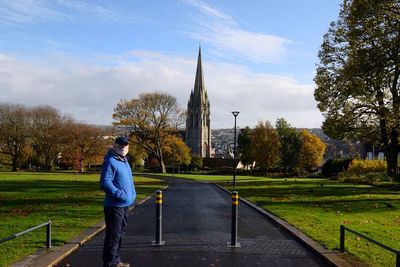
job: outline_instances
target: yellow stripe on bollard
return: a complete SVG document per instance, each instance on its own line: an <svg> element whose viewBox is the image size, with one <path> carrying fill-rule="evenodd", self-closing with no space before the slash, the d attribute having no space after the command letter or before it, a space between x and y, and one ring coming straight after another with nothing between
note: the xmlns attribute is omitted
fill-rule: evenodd
<svg viewBox="0 0 400 267"><path fill-rule="evenodd" d="M237 235L238 229L237 231L238 221L238 211L239 199L239 195L237 191L233 191L232 194L232 211L231 216L232 214L231 221L231 241L230 246L233 247L240 247L240 245L237 241Z"/></svg>
<svg viewBox="0 0 400 267"><path fill-rule="evenodd" d="M232 194L232 205L238 205L239 203L239 197L238 193L234 192Z"/></svg>
<svg viewBox="0 0 400 267"><path fill-rule="evenodd" d="M156 209L156 227L155 240L153 243L154 245L159 246L164 245L166 241L162 241L162 192L161 190L157 190L156 193L156 199L155 197L156 203L155 207Z"/></svg>
<svg viewBox="0 0 400 267"><path fill-rule="evenodd" d="M162 192L158 191L156 194L156 204L162 204Z"/></svg>

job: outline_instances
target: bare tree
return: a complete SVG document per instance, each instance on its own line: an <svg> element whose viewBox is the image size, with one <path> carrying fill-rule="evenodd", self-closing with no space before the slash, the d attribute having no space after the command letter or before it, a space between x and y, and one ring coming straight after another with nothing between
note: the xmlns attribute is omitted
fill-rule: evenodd
<svg viewBox="0 0 400 267"><path fill-rule="evenodd" d="M178 125L182 124L184 112L178 106L176 98L166 93L155 92L141 94L138 99L125 100L121 100L114 109L113 119L116 120L115 125L128 126L130 131L132 141L146 150L149 155L157 159L160 165L160 169L164 173L166 172L163 154L163 147L165 146L169 136L176 132Z"/></svg>
<svg viewBox="0 0 400 267"><path fill-rule="evenodd" d="M30 113L29 109L22 105L14 104L0 104L0 153L7 155L11 157L12 165L12 171L17 171L20 166L21 160L23 156L24 148L30 135L29 131L29 127L31 120Z"/></svg>
<svg viewBox="0 0 400 267"><path fill-rule="evenodd" d="M32 122L30 126L33 142L32 146L34 150L43 161L45 169L53 169L53 164L58 155L62 151L63 143L65 142L63 134L63 125L66 119L62 117L58 110L50 106L39 106L32 108Z"/></svg>
<svg viewBox="0 0 400 267"><path fill-rule="evenodd" d="M73 167L82 172L85 165L84 164L103 156L105 151L107 142L104 138L105 134L103 130L97 127L72 121L70 121L65 124L64 130L65 132L64 138L68 140L62 152L62 159L63 163Z"/></svg>

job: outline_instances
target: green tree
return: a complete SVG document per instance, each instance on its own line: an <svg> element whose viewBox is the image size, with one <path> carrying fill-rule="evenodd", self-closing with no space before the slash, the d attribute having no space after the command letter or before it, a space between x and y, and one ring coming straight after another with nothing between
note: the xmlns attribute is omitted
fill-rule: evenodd
<svg viewBox="0 0 400 267"><path fill-rule="evenodd" d="M317 168L322 164L325 151L326 147L325 143L317 136L304 129L300 134L301 143L299 156L298 165L299 169L303 172L309 172Z"/></svg>
<svg viewBox="0 0 400 267"><path fill-rule="evenodd" d="M275 165L279 160L279 140L277 131L273 128L270 122L266 121L267 122L259 122L253 131L251 140L253 156L256 162L257 166L264 170L266 175L269 168Z"/></svg>
<svg viewBox="0 0 400 267"><path fill-rule="evenodd" d="M278 134L280 145L280 161L281 167L285 170L283 171L289 172L293 171L297 164L299 156L301 144L300 134L295 128L291 127L289 123L283 118L279 118L276 122L276 129Z"/></svg>
<svg viewBox="0 0 400 267"><path fill-rule="evenodd" d="M400 68L400 55L399 51L400 41L400 6L397 0L345 0L343 4L337 21L332 23L324 38L319 54L320 61L315 79L317 86L314 95L320 109L325 117L323 128L324 132L334 138L343 140L347 139L372 141L370 137L379 136L380 145L384 150L387 161L387 172L389 176L394 177L398 176L398 155L400 151L399 139L400 127L400 88L399 84Z"/></svg>
<svg viewBox="0 0 400 267"><path fill-rule="evenodd" d="M169 137L177 131L177 127L183 123L183 118L184 114L178 105L176 98L166 93L155 92L141 94L138 99L125 100L121 100L114 109L113 119L117 121L113 124L128 127L131 135L131 140L147 151L148 155L157 159L160 165L161 172L165 173L166 171L164 160L163 149L167 142Z"/></svg>
<svg viewBox="0 0 400 267"><path fill-rule="evenodd" d="M237 150L238 148L239 157L242 163L246 166L253 164L254 160L251 148L252 148L251 143L251 138L252 130L248 127L246 127L241 129L239 134L238 137L238 145Z"/></svg>
<svg viewBox="0 0 400 267"><path fill-rule="evenodd" d="M190 167L195 170L199 170L198 169L203 167L203 158L201 157L196 156L192 156L190 164Z"/></svg>

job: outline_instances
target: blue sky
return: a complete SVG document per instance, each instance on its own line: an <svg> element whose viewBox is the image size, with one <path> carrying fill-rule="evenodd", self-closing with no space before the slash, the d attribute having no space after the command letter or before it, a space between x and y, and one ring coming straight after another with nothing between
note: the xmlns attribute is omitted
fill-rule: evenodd
<svg viewBox="0 0 400 267"><path fill-rule="evenodd" d="M317 108L313 98L315 65L318 61L317 54L323 35L327 30L330 22L337 19L341 0L314 0L298 1L294 0L212 1L189 0L127 1L23 0L0 1L0 102L20 103L28 105L49 104L80 121L98 124L111 124L113 108L120 99L136 98L141 92L164 91L177 97L179 104L185 109L194 80L198 47L201 43L206 87L210 98L212 128L232 128L233 117L230 111L239 109L238 126L253 126L259 121L269 120L274 123L277 118L284 117L295 127L320 127L323 118Z"/></svg>

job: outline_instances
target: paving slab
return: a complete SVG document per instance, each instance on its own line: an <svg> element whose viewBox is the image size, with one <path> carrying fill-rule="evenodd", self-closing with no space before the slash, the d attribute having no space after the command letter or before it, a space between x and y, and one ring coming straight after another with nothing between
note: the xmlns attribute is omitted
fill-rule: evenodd
<svg viewBox="0 0 400 267"><path fill-rule="evenodd" d="M229 246L231 230L231 196L214 185L182 179L169 179L170 185L167 190L163 190L163 236L164 246L155 246L151 243L155 240L155 202L153 198L130 211L127 233L122 246L122 259L136 267L147 266L188 266L192 267L201 266L325 266L331 265L317 253L304 245L286 231L280 225L276 224L246 204L239 204L238 236L239 248L233 248ZM70 255L56 265L58 266L102 266L102 251L104 232L101 232Z"/></svg>

